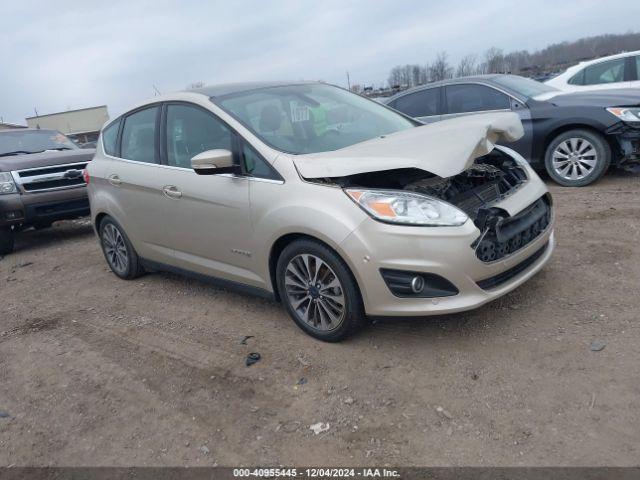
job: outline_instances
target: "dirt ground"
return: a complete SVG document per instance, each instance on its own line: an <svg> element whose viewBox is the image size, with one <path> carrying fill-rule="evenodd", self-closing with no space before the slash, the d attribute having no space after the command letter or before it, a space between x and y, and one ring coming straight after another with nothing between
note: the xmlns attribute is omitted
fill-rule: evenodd
<svg viewBox="0 0 640 480"><path fill-rule="evenodd" d="M396 466L419 465L639 465L640 441L640 175L613 174L592 186L579 189L551 187L557 206L557 250L550 264L531 281L503 298L476 311L448 316L381 322L342 344L326 344L312 339L297 328L277 304L168 274L151 274L128 283L109 273L88 221L61 222L51 230L23 232L17 243L17 251L0 260L0 465L386 465ZM248 352L259 352L263 359L251 367L244 366ZM308 427L319 422L329 423L329 430L316 435ZM603 351L591 351L594 340L607 343Z"/></svg>

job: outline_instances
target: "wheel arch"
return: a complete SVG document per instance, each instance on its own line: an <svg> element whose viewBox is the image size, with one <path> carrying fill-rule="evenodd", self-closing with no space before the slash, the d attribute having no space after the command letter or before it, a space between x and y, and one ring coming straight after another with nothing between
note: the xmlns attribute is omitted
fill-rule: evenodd
<svg viewBox="0 0 640 480"><path fill-rule="evenodd" d="M609 145L612 155L612 164L615 160L615 145L610 137L602 132L603 131L596 126L585 122L572 122L574 123L563 124L548 132L544 139L544 143L542 163L544 165L548 148L552 141L558 136L569 131L582 129L599 136Z"/></svg>
<svg viewBox="0 0 640 480"><path fill-rule="evenodd" d="M99 232L100 225L104 218L108 217L110 215L105 212L100 212L95 215L94 221L94 225L93 225L96 232L96 233L100 233Z"/></svg>
<svg viewBox="0 0 640 480"><path fill-rule="evenodd" d="M269 275L275 300L279 302L281 301L276 278L277 263L280 256L286 247L297 240L310 240L318 243L329 249L339 257L343 261L351 276L360 297L362 300L362 292L357 278L349 261L337 248L318 237L307 233L296 232L284 234L277 238L270 248L268 261Z"/></svg>

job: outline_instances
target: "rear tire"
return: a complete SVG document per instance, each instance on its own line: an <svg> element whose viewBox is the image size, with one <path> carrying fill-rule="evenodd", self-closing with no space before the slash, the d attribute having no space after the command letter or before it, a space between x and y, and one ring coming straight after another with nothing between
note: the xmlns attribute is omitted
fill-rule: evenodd
<svg viewBox="0 0 640 480"><path fill-rule="evenodd" d="M121 226L112 218L107 216L101 221L99 229L99 234L102 250L108 265L114 274L120 278L128 280L134 279L140 276L144 273L144 269L136 252Z"/></svg>
<svg viewBox="0 0 640 480"><path fill-rule="evenodd" d="M5 255L11 253L14 249L14 233L11 227L0 227L0 255Z"/></svg>
<svg viewBox="0 0 640 480"><path fill-rule="evenodd" d="M604 138L600 134L584 129L575 129L563 133L555 137L548 146L545 156L545 169L554 181L562 186L579 187L588 185L598 180L605 174L611 163L611 148Z"/></svg>
<svg viewBox="0 0 640 480"><path fill-rule="evenodd" d="M328 342L338 342L353 334L364 326L366 321L361 296L354 277L344 261L333 251L321 243L311 240L297 240L288 245L281 254L277 262L276 275L278 292L287 311L297 325L308 334L320 340Z"/></svg>

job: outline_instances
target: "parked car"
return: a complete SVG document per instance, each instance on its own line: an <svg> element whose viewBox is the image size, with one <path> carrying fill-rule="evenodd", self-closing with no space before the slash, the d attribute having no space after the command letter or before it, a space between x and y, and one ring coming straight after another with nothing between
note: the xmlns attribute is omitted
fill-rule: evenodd
<svg viewBox="0 0 640 480"><path fill-rule="evenodd" d="M530 278L545 265L554 248L552 202L544 184L521 156L507 147L493 147L496 139L514 140L524 133L518 117L511 113L461 118L426 127L380 104L337 87L319 83L256 83L220 86L154 97L107 124L102 131L94 160L86 167L93 222L109 267L120 279L133 279L146 270L166 270L217 281L280 300L298 326L315 338L337 342L361 327L368 316L430 315L472 309L509 292Z"/></svg>
<svg viewBox="0 0 640 480"><path fill-rule="evenodd" d="M90 214L85 182L81 173L93 156L95 150L81 150L70 140L58 131L41 129L16 129L0 131L0 254L7 254L13 250L15 233L30 227L39 229L49 227L54 221L79 217Z"/></svg>
<svg viewBox="0 0 640 480"><path fill-rule="evenodd" d="M562 73L546 81L546 84L567 92L574 92L603 89L640 88L640 49L639 51L627 52L582 62L569 68Z"/></svg>
<svg viewBox="0 0 640 480"><path fill-rule="evenodd" d="M564 186L585 186L599 179L611 165L632 170L640 168L640 90L612 90L566 94L548 85L518 76L497 74L453 79L417 87L389 98L386 104L425 123L460 116L488 112L511 111L517 113L523 123L525 135L511 147L527 159L536 170L545 169L554 181Z"/></svg>

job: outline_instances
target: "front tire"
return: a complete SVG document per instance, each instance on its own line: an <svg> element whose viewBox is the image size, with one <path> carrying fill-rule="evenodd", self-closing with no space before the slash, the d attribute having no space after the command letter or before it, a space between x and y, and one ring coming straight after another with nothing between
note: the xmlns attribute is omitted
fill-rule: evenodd
<svg viewBox="0 0 640 480"><path fill-rule="evenodd" d="M276 274L278 291L288 313L299 327L310 335L322 341L333 342L341 341L362 328L366 322L361 297L355 279L344 261L333 251L321 243L311 240L297 240L288 245L283 251L278 260Z"/></svg>
<svg viewBox="0 0 640 480"><path fill-rule="evenodd" d="M12 252L14 248L14 233L11 227L0 227L0 255L4 255L8 254Z"/></svg>
<svg viewBox="0 0 640 480"><path fill-rule="evenodd" d="M546 150L545 161L545 166L548 173L555 182L563 186L578 187L589 185L602 177L610 165L612 155L610 146L600 134L584 129L576 129L562 133L553 139Z"/></svg>
<svg viewBox="0 0 640 480"><path fill-rule="evenodd" d="M106 217L100 222L99 234L102 250L108 265L115 275L120 278L128 280L137 278L145 272L136 252L121 226L115 220L110 217Z"/></svg>

